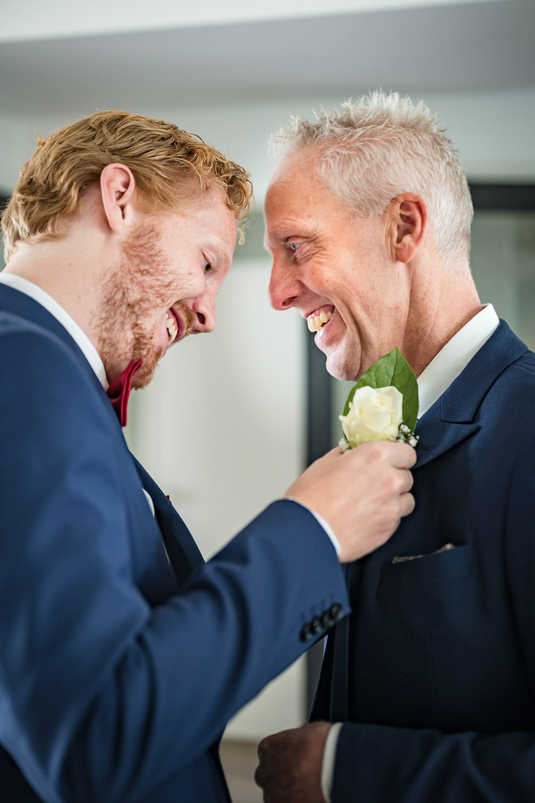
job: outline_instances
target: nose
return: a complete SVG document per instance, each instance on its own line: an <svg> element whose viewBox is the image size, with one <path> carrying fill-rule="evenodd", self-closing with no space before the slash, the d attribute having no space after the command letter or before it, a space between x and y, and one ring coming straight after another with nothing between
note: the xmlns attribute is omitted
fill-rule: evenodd
<svg viewBox="0 0 535 803"><path fill-rule="evenodd" d="M211 332L215 329L216 321L216 310L215 293L207 291L196 298L192 306L193 318L192 329L194 332L205 333Z"/></svg>
<svg viewBox="0 0 535 803"><path fill-rule="evenodd" d="M279 264L275 258L273 261L269 286L269 292L271 304L274 309L282 311L294 306L301 290L301 285L291 268Z"/></svg>

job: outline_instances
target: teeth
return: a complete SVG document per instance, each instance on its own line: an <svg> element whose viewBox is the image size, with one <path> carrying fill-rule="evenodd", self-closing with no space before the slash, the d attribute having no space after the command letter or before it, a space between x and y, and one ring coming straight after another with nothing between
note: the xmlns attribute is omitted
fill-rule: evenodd
<svg viewBox="0 0 535 803"><path fill-rule="evenodd" d="M307 317L307 324L309 331L314 332L318 331L329 321L333 314L332 310L323 310L318 314L313 314Z"/></svg>
<svg viewBox="0 0 535 803"><path fill-rule="evenodd" d="M169 338L169 344L172 344L175 340L177 336L178 332L178 328L177 323L173 315L169 314L166 321L166 326Z"/></svg>

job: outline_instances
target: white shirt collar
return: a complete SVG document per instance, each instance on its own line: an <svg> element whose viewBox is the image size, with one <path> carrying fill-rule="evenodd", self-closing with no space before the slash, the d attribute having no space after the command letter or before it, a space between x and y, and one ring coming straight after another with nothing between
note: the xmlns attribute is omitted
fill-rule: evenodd
<svg viewBox="0 0 535 803"><path fill-rule="evenodd" d="M61 305L52 297L36 284L15 274L2 271L0 275L0 282L9 286L29 296L35 301L48 310L68 332L80 348L104 389L107 390L109 385L104 366L100 356L93 344L84 332Z"/></svg>
<svg viewBox="0 0 535 803"><path fill-rule="evenodd" d="M499 319L492 304L487 304L451 338L427 366L418 378L419 402L419 410L418 417L422 417L461 373L475 355L492 335L499 325Z"/></svg>

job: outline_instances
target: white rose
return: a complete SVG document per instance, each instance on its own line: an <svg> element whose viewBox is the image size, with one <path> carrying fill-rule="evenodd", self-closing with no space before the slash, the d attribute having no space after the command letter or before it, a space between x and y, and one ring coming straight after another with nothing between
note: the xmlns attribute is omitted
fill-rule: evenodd
<svg viewBox="0 0 535 803"><path fill-rule="evenodd" d="M355 391L348 414L339 416L344 433L351 447L355 447L366 442L388 440L396 440L402 420L403 397L399 390L392 386L375 389L368 386L365 386Z"/></svg>

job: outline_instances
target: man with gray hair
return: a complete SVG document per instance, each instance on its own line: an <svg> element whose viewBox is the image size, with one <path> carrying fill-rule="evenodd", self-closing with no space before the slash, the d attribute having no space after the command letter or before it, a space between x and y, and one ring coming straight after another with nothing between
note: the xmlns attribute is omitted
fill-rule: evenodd
<svg viewBox="0 0 535 803"><path fill-rule="evenodd" d="M418 459L414 472L415 512L383 547L352 564L347 577L353 613L329 635L310 724L268 737L260 745L256 779L269 803L345 803L462 803L470 801L525 801L533 799L535 759L534 705L535 661L534 634L535 542L532 532L535 509L534 439L535 357L488 304L482 306L468 264L472 210L469 189L452 144L423 104L378 92L310 122L297 120L277 138L284 151L266 197L266 243L273 256L270 295L276 310L297 309L305 319L333 377L355 381L383 355L398 346L413 367L419 384Z"/></svg>
<svg viewBox="0 0 535 803"><path fill-rule="evenodd" d="M216 326L216 296L231 266L239 220L246 214L252 189L245 169L173 123L112 109L75 121L46 137L23 167L2 220L7 265L0 277L0 801L14 803L231 803L218 753L220 737L231 716L310 646L304 635L313 629L317 638L349 611L342 564L382 544L413 509L411 468L416 456L408 444L373 444L348 456L336 448L314 464L207 563L173 504L130 452L122 433L131 388L148 385L161 358L189 335L210 333ZM187 471L191 456L185 448L176 451L177 470Z"/></svg>

